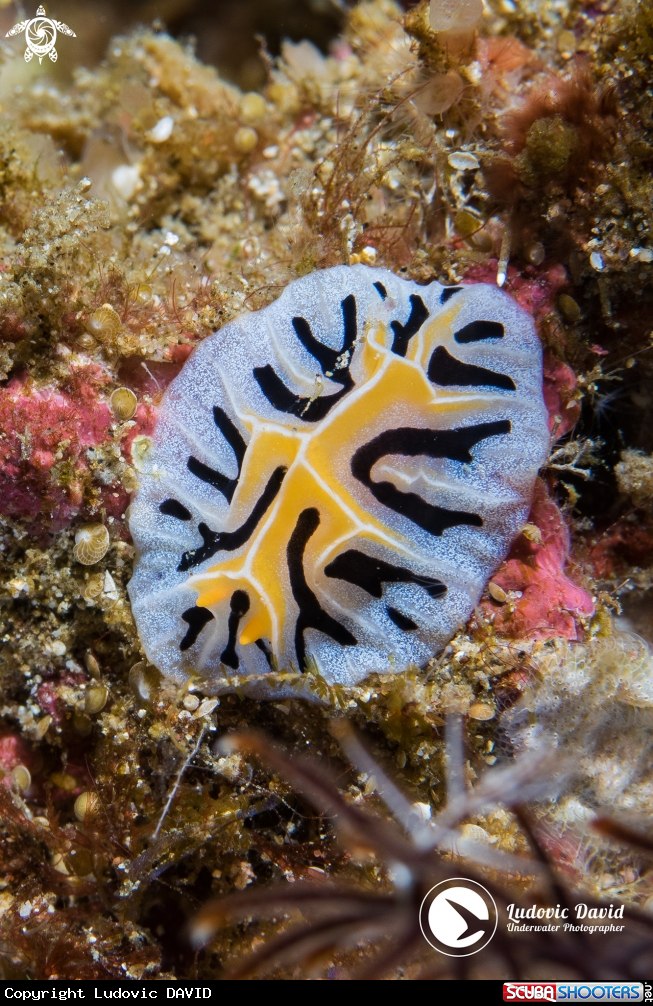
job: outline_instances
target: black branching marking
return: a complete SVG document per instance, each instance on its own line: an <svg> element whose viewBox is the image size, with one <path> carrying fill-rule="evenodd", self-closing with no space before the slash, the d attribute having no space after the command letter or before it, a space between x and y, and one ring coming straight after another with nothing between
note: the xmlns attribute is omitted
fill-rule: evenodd
<svg viewBox="0 0 653 1006"><path fill-rule="evenodd" d="M235 649L239 624L241 619L248 612L250 605L250 601L246 592L242 590L236 590L231 597L230 606L230 614L228 620L228 640L227 645L222 653L220 658L223 663L235 670L239 668L239 658Z"/></svg>
<svg viewBox="0 0 653 1006"><path fill-rule="evenodd" d="M462 344L475 342L493 338L503 338L505 330L503 324L491 321L478 320L470 323L454 334L455 341Z"/></svg>
<svg viewBox="0 0 653 1006"><path fill-rule="evenodd" d="M447 528L462 524L481 527L483 522L480 516L469 512L452 510L430 504L414 493L404 493L388 481L376 482L371 478L371 469L381 458L391 454L412 457L422 455L467 463L473 460L470 450L483 439L511 432L511 423L506 419L458 429L437 431L412 428L400 428L386 431L358 449L352 457L351 468L354 477L367 487L379 502L406 517L434 536L440 536Z"/></svg>
<svg viewBox="0 0 653 1006"><path fill-rule="evenodd" d="M357 336L357 312L356 301L354 295L349 295L340 303L343 316L344 334L343 344L341 350L335 350L316 340L306 319L299 317L292 318L293 327L300 341L304 347L320 364L323 374L333 370L329 375L333 381L351 386L351 378L348 372L349 367L345 366L337 369L340 358L352 349Z"/></svg>
<svg viewBox="0 0 653 1006"><path fill-rule="evenodd" d="M261 391L273 407L279 411L296 415L300 415L306 399L300 399L287 387L270 364L260 367L253 368L253 375L258 384Z"/></svg>
<svg viewBox="0 0 653 1006"><path fill-rule="evenodd" d="M188 459L187 466L188 470L199 479L219 490L230 503L232 499L235 489L237 485L238 479L230 479L222 473L211 468L193 456Z"/></svg>
<svg viewBox="0 0 653 1006"><path fill-rule="evenodd" d="M418 628L418 625L410 618L391 606L387 606L386 609L388 615L391 620L397 627L403 631L412 631Z"/></svg>
<svg viewBox="0 0 653 1006"><path fill-rule="evenodd" d="M213 411L214 420L216 425L232 449L236 457L239 475L241 470L243 461L247 446L242 436L237 428L225 411L220 406L214 406Z"/></svg>
<svg viewBox="0 0 653 1006"><path fill-rule="evenodd" d="M354 549L339 554L323 571L327 577L340 579L358 586L375 598L382 598L383 583L414 583L424 588L432 598L442 597L447 591L446 585L437 579L414 573L410 569L393 565Z"/></svg>
<svg viewBox="0 0 653 1006"><path fill-rule="evenodd" d="M416 334L429 316L429 312L422 299L417 295L411 295L409 299L411 304L410 314L404 326L398 321L393 321L390 326L394 334L392 352L400 356L405 357L410 339Z"/></svg>
<svg viewBox="0 0 653 1006"><path fill-rule="evenodd" d="M201 631L207 623L214 619L214 616L209 609L195 606L182 613L181 618L187 623L189 627L184 637L179 644L179 649L182 651L189 649L196 641Z"/></svg>
<svg viewBox="0 0 653 1006"><path fill-rule="evenodd" d="M454 286L445 288L442 293L440 298L441 304L447 303L449 299L462 290L463 288L459 286Z"/></svg>
<svg viewBox="0 0 653 1006"><path fill-rule="evenodd" d="M354 344L356 340L358 328L357 323L357 303L354 295L348 295L341 303L341 309L343 314L344 336L342 351L343 352L353 349Z"/></svg>
<svg viewBox="0 0 653 1006"><path fill-rule="evenodd" d="M159 510L162 514L173 517L182 521L189 521L192 515L189 510L178 501L172 498L168 498L159 505Z"/></svg>
<svg viewBox="0 0 653 1006"><path fill-rule="evenodd" d="M344 331L342 349L334 350L315 338L308 322L302 317L292 318L292 325L300 342L319 364L323 375L342 386L340 391L328 396L322 395L313 400L295 395L285 384L270 364L253 369L253 375L265 397L275 409L298 417L308 422L317 422L323 419L331 409L354 385L349 369L354 346L357 336L357 307L354 295L348 295L341 303Z"/></svg>
<svg viewBox="0 0 653 1006"><path fill-rule="evenodd" d="M266 658L268 664L271 669L275 670L272 651L268 643L264 639L260 638L255 641L255 645L262 651Z"/></svg>
<svg viewBox="0 0 653 1006"><path fill-rule="evenodd" d="M516 390L515 384L510 377L479 366L464 363L450 355L444 346L438 346L434 351L430 359L427 373L430 381L442 386L490 386L505 390Z"/></svg>
<svg viewBox="0 0 653 1006"><path fill-rule="evenodd" d="M373 285L383 300L387 299L387 290L383 284L379 282L375 282Z"/></svg>
<svg viewBox="0 0 653 1006"><path fill-rule="evenodd" d="M224 495L228 502L231 502L239 480L243 460L247 446L240 433L225 411L218 406L214 406L213 412L215 423L233 450L238 464L238 475L233 480L206 465L193 456L188 459L187 466L188 470L198 478L217 489Z"/></svg>
<svg viewBox="0 0 653 1006"><path fill-rule="evenodd" d="M295 646L299 670L304 672L306 655L304 631L310 628L318 630L344 646L357 645L357 640L344 626L331 616L321 607L317 598L306 582L303 562L306 545L320 523L319 511L315 508L307 508L301 512L287 546L287 558L291 590L299 609L295 633Z"/></svg>
<svg viewBox="0 0 653 1006"><path fill-rule="evenodd" d="M234 551L247 542L278 493L287 471L285 467L279 466L271 475L266 486L245 522L237 530L230 532L226 531L218 532L213 531L203 522L198 525L198 529L203 539L203 545L196 549L185 552L182 557L177 571L184 572L202 563L219 551Z"/></svg>

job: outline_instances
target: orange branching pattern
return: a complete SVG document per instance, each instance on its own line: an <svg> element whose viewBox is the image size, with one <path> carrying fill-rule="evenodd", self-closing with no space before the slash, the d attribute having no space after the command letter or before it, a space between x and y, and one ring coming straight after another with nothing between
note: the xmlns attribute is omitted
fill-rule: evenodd
<svg viewBox="0 0 653 1006"><path fill-rule="evenodd" d="M132 511L132 533L144 556L130 589L141 633L156 662L170 673L268 673L272 669L315 667L331 681L356 681L372 670L421 663L434 654L470 612L490 574L507 551L528 511L534 478L548 446L539 346L528 316L495 287L419 287L384 271L357 267L331 269L294 283L274 305L237 322L201 346L166 394L143 487ZM162 611L170 616L170 631L163 631Z"/></svg>

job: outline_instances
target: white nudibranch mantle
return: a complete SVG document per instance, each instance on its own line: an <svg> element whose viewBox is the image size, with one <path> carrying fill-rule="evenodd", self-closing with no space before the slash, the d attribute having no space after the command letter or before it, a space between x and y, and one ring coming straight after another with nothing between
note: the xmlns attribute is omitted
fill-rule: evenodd
<svg viewBox="0 0 653 1006"><path fill-rule="evenodd" d="M199 345L163 398L152 448L142 466L140 487L130 509L130 528L138 554L129 590L135 618L148 659L165 674L183 681L191 673L211 679L269 675L271 670L316 670L329 682L354 684L371 672L396 671L430 660L470 615L483 589L527 519L535 479L550 447L543 396L541 348L529 315L495 286L420 286L386 271L355 264L318 271L289 285L276 302L229 324Z"/></svg>

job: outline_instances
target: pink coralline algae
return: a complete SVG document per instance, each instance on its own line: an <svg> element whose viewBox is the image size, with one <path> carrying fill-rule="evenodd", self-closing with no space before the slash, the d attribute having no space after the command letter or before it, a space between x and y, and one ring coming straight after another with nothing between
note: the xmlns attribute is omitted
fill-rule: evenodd
<svg viewBox="0 0 653 1006"><path fill-rule="evenodd" d="M555 310L556 301L559 294L570 283L565 267L557 263L547 267L525 267L522 272L512 265L508 267L504 289L526 310L532 315L536 326ZM491 259L486 263L474 266L465 274L465 281L495 283L498 269L498 259Z"/></svg>
<svg viewBox="0 0 653 1006"><path fill-rule="evenodd" d="M16 343L26 338L34 333L36 328L18 317L15 313L8 312L0 318L0 342L5 342ZM5 270L0 269L0 272Z"/></svg>
<svg viewBox="0 0 653 1006"><path fill-rule="evenodd" d="M0 508L3 515L21 518L34 531L60 531L80 512L83 504L82 476L88 467L84 454L88 448L106 440L111 419L110 411L107 405L90 396L73 395L47 388L38 391L27 381L17 378L0 391L0 426L3 431L0 441Z"/></svg>
<svg viewBox="0 0 653 1006"><path fill-rule="evenodd" d="M94 363L71 367L67 378L56 390L52 387L39 388L24 376L14 377L0 393L0 514L20 520L35 540L43 540L50 533L60 532L78 515L90 515L103 509L108 516L120 516L128 502L127 494L119 482L106 485L95 483L88 450L111 443L111 427L115 421L107 401L111 381L105 371ZM130 431L130 436L150 430L151 420L148 411L141 409L139 418L148 429L141 431L139 421Z"/></svg>
<svg viewBox="0 0 653 1006"><path fill-rule="evenodd" d="M571 368L566 364L558 360L550 352L545 352L544 359L543 397L549 414L549 429L554 440L559 439L573 429L580 415L580 402L574 397L577 386L577 379Z"/></svg>
<svg viewBox="0 0 653 1006"><path fill-rule="evenodd" d="M522 273L512 266L508 268L505 289L526 310L531 314L538 329L549 323L551 318L555 316L557 299L569 282L565 268L558 263L540 270L528 266ZM580 416L580 403L576 399L577 379L572 369L555 357L549 349L544 352L544 400L550 415L549 426L554 438L560 438L572 429ZM498 264L496 260L490 260L486 265L476 266L467 273L466 279L476 282L491 282L495 280Z"/></svg>
<svg viewBox="0 0 653 1006"><path fill-rule="evenodd" d="M545 268L527 267L521 272L511 265L508 269L505 289L526 310L531 314L538 329L550 324L550 320L555 317L557 298L568 285L569 281L565 268L558 263ZM544 354L544 400L550 415L549 428L556 440L572 430L580 415L580 404L575 397L577 382L575 374L569 366L563 363L548 350ZM475 282L495 282L498 264L496 259L480 266L474 266L466 275L466 279Z"/></svg>
<svg viewBox="0 0 653 1006"><path fill-rule="evenodd" d="M19 765L23 765L34 771L37 765L37 761L31 748L21 736L12 730L4 730L0 736L0 773L1 781L6 787L11 788L11 772Z"/></svg>
<svg viewBox="0 0 653 1006"><path fill-rule="evenodd" d="M506 561L493 578L493 582L510 596L508 603L483 602L482 608L486 616L492 616L494 628L501 634L514 638L547 640L558 637L574 640L580 639L580 619L593 615L594 605L590 595L566 576L564 570L569 557L570 543L569 531L560 510L549 496L544 483L540 481L537 485L529 521L539 532L539 540L520 535ZM521 273L513 267L508 268L506 289L533 317L538 328L548 323L555 314L557 298L569 281L564 266L557 264L541 270L528 267ZM543 394L549 417L549 429L555 441L571 431L579 418L580 404L576 397L577 379L571 368L546 349L543 362ZM497 265L492 261L486 265L472 269L466 278L484 282L493 280Z"/></svg>
<svg viewBox="0 0 653 1006"><path fill-rule="evenodd" d="M562 289L568 285L569 280L565 267L558 263L539 271L529 266L522 275L516 270L509 266L505 287L523 308L532 315L537 325L553 312L557 298Z"/></svg>
<svg viewBox="0 0 653 1006"><path fill-rule="evenodd" d="M509 557L492 579L509 596L508 603L483 602L482 608L486 617L491 616L495 630L511 638L547 640L558 637L578 641L581 633L580 619L593 615L594 605L590 595L566 576L564 570L569 554L569 532L561 512L548 494L544 482L538 481L529 522L540 532L527 537L524 533L516 541Z"/></svg>

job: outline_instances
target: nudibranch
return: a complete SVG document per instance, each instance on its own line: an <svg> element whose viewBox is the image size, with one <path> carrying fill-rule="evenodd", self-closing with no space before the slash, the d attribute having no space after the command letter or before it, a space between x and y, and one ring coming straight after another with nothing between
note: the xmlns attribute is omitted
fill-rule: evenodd
<svg viewBox="0 0 653 1006"><path fill-rule="evenodd" d="M275 670L317 671L330 683L354 684L371 672L397 671L429 661L470 615L488 581L527 519L536 476L550 445L543 397L541 347L529 315L501 290L484 284L454 287L421 286L385 270L356 265L321 270L291 283L273 304L235 320L201 343L164 395L150 453L142 463L141 485L130 508L130 528L138 554L129 590L135 619L148 659L166 675L184 681L190 673L223 681L226 675L265 677Z"/></svg>

